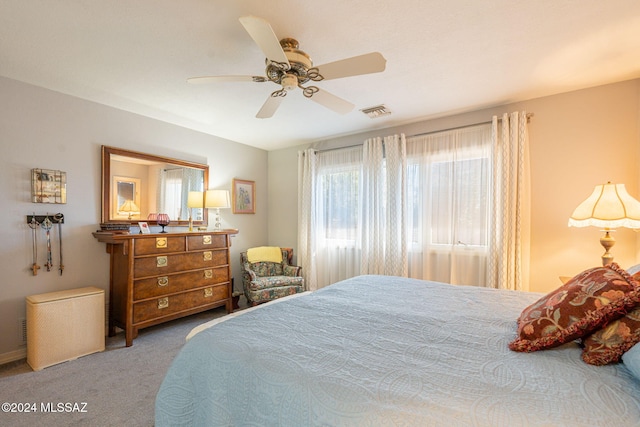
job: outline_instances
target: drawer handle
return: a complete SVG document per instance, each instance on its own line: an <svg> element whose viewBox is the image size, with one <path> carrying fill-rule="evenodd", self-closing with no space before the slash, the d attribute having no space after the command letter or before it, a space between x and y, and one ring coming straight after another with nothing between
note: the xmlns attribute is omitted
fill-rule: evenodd
<svg viewBox="0 0 640 427"><path fill-rule="evenodd" d="M156 248L160 249L163 248L167 248L168 246L168 239L164 237L159 237L157 238L156 239Z"/></svg>
<svg viewBox="0 0 640 427"><path fill-rule="evenodd" d="M169 283L169 277L167 276L162 276L157 278L157 283L159 287L163 287L168 285Z"/></svg>
<svg viewBox="0 0 640 427"><path fill-rule="evenodd" d="M203 244L211 244L212 242L211 236L209 235L204 235L202 236L203 240Z"/></svg>
<svg viewBox="0 0 640 427"><path fill-rule="evenodd" d="M213 271L210 269L206 269L208 270L204 270L204 278L207 279L211 279L213 276Z"/></svg>
<svg viewBox="0 0 640 427"><path fill-rule="evenodd" d="M205 298L212 297L213 295L213 288L209 287L204 289L204 296Z"/></svg>
<svg viewBox="0 0 640 427"><path fill-rule="evenodd" d="M158 309L161 309L168 308L169 304L169 299L168 297L158 298L157 305Z"/></svg>
<svg viewBox="0 0 640 427"><path fill-rule="evenodd" d="M207 251L203 252L203 260L206 261L211 261L212 259L212 252L210 251Z"/></svg>
<svg viewBox="0 0 640 427"><path fill-rule="evenodd" d="M167 256L160 256L156 257L156 266L159 267L164 267L168 265L168 260Z"/></svg>

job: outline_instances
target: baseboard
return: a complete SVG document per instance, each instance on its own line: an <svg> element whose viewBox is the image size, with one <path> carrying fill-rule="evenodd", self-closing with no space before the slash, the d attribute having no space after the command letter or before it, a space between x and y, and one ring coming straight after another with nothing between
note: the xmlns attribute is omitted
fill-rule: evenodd
<svg viewBox="0 0 640 427"><path fill-rule="evenodd" d="M1 365L16 361L23 359L26 359L27 355L26 342L23 348L5 353L0 354L0 365ZM108 327L109 305L108 299L105 303L105 337L109 336L108 335Z"/></svg>
<svg viewBox="0 0 640 427"><path fill-rule="evenodd" d="M27 353L26 346L25 348L1 354L0 355L0 365L12 362L19 360L24 359L27 357Z"/></svg>

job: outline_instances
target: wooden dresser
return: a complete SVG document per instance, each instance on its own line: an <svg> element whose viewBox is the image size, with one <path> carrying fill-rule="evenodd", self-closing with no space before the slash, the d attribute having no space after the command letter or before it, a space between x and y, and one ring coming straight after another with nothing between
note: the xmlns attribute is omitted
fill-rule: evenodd
<svg viewBox="0 0 640 427"><path fill-rule="evenodd" d="M232 229L219 231L143 234L117 234L97 232L93 234L99 241L107 244L107 251L110 256L109 335L114 336L116 326L125 330L126 346L131 346L140 329L224 305L228 312L232 312L232 293L230 257L231 236L237 234L239 230Z"/></svg>

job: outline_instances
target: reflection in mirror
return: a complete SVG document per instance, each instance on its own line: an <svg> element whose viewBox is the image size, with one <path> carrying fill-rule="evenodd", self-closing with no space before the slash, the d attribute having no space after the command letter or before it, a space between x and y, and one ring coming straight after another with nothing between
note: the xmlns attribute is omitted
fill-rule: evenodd
<svg viewBox="0 0 640 427"><path fill-rule="evenodd" d="M140 183L140 179L126 177L114 176L113 179L113 186L116 190L114 193L114 201L112 205L112 216L117 219L140 220L140 192L139 194Z"/></svg>
<svg viewBox="0 0 640 427"><path fill-rule="evenodd" d="M172 225L188 225L189 215L191 209L195 225L206 225L207 213L203 208L189 208L188 197L190 191L205 191L208 180L208 165L145 154L111 147L102 146L103 196L102 222L129 222L134 224L140 221L154 222L148 218L160 213L168 214Z"/></svg>
<svg viewBox="0 0 640 427"><path fill-rule="evenodd" d="M117 181L117 188L118 206L128 201L133 201L135 194L135 183L133 182L121 181Z"/></svg>

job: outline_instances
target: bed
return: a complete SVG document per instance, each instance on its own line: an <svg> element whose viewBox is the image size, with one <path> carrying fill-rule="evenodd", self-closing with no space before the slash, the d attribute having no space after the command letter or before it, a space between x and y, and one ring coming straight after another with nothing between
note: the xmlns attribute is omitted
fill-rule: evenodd
<svg viewBox="0 0 640 427"><path fill-rule="evenodd" d="M197 329L169 368L156 398L156 426L497 426L640 426L640 381L624 363L593 367L581 360L581 349L574 341L548 350L526 353L509 350L509 344L516 336L516 321L523 309L540 298L541 294L461 286L397 277L368 275L352 278L311 293L235 314L220 322Z"/></svg>

